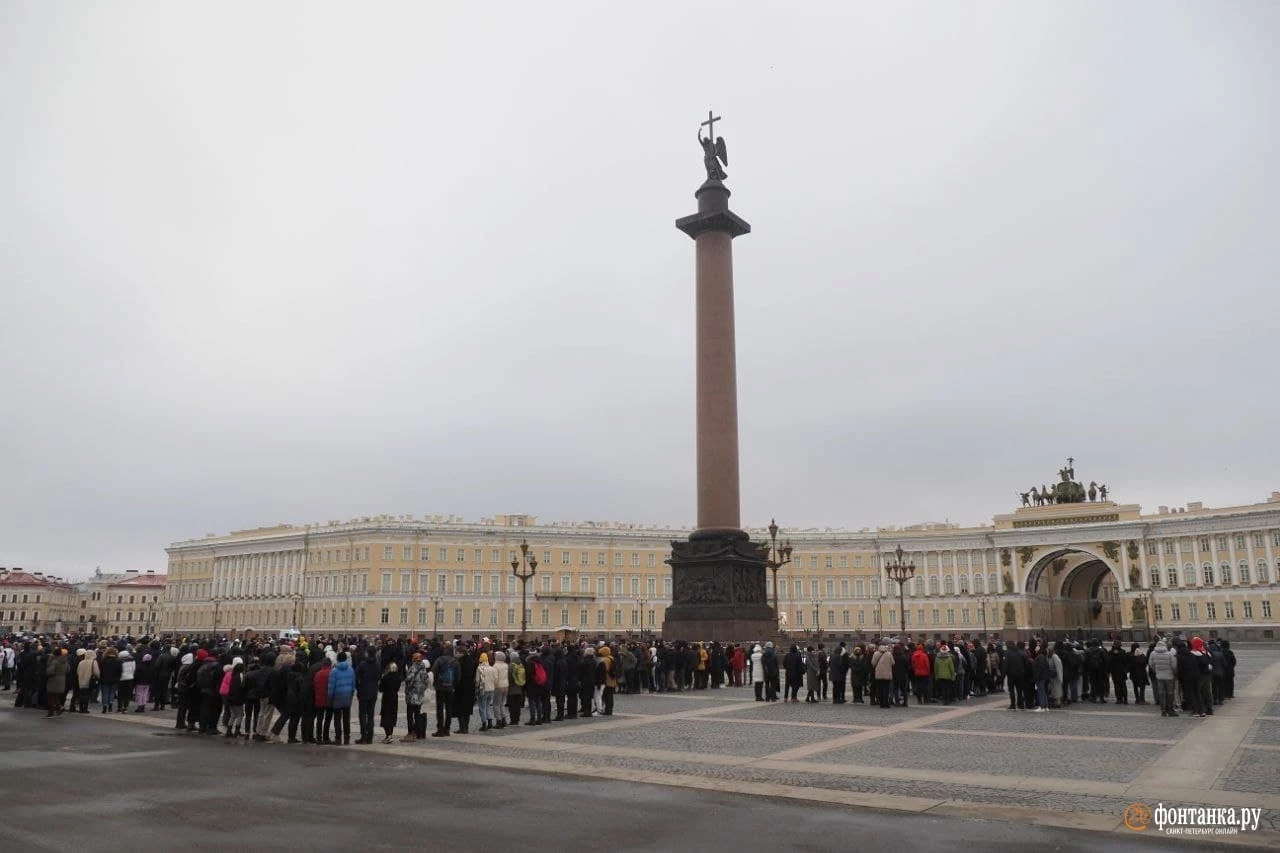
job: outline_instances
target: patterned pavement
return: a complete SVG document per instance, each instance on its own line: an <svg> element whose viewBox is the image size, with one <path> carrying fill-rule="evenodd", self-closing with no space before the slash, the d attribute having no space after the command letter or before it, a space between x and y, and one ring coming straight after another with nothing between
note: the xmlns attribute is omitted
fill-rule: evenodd
<svg viewBox="0 0 1280 853"><path fill-rule="evenodd" d="M360 747L419 760L437 760L914 811L923 811L1123 832L1123 811L1134 802L1262 808L1262 832L1235 841L1280 848L1280 718L1280 666L1274 647L1240 645L1237 696L1210 718L1162 718L1156 706L1087 705L1041 714L1007 711L1006 696L975 698L954 705L882 709L867 705L757 703L745 687L669 695L618 696L615 715L481 733L473 716L472 734L411 744ZM171 727L170 716L132 714L119 717L121 723ZM278 746L260 748L327 750L323 747Z"/></svg>

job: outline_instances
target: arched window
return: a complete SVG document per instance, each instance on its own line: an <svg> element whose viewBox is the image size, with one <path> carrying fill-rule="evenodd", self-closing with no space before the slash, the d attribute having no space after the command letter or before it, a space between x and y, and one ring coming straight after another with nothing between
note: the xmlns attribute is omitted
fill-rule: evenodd
<svg viewBox="0 0 1280 853"><path fill-rule="evenodd" d="M984 576L980 573L976 573L974 576L974 591L978 594L984 594Z"/></svg>
<svg viewBox="0 0 1280 853"><path fill-rule="evenodd" d="M1178 574L1175 566L1168 566L1166 572L1167 576L1168 586L1172 588L1178 586Z"/></svg>
<svg viewBox="0 0 1280 853"><path fill-rule="evenodd" d="M923 578L915 578L914 594L922 597L925 593L925 582Z"/></svg>
<svg viewBox="0 0 1280 853"><path fill-rule="evenodd" d="M1195 573L1194 566L1190 563L1184 564L1183 575L1183 584L1186 586L1193 586L1195 583Z"/></svg>
<svg viewBox="0 0 1280 853"><path fill-rule="evenodd" d="M1220 568L1220 582L1225 585L1228 585L1232 583L1232 568L1229 563L1223 562ZM1247 563L1242 564L1247 567Z"/></svg>
<svg viewBox="0 0 1280 853"><path fill-rule="evenodd" d="M999 594L1000 588L997 579L997 575L994 571L987 574L987 589L990 594Z"/></svg>
<svg viewBox="0 0 1280 853"><path fill-rule="evenodd" d="M944 577L943 583L944 593L947 595L954 595L954 584L952 576L949 575Z"/></svg>
<svg viewBox="0 0 1280 853"><path fill-rule="evenodd" d="M968 594L969 590L969 577L966 573L959 576L959 589L961 594Z"/></svg>
<svg viewBox="0 0 1280 853"><path fill-rule="evenodd" d="M1240 568L1239 583L1242 585L1246 585L1251 583L1251 577L1250 568L1246 560L1240 563Z"/></svg>
<svg viewBox="0 0 1280 853"><path fill-rule="evenodd" d="M1203 585L1210 586L1214 584L1214 571L1211 563L1204 563L1202 566Z"/></svg>
<svg viewBox="0 0 1280 853"><path fill-rule="evenodd" d="M1161 585L1161 578L1160 571L1157 567L1150 570L1150 586L1153 588L1159 588Z"/></svg>

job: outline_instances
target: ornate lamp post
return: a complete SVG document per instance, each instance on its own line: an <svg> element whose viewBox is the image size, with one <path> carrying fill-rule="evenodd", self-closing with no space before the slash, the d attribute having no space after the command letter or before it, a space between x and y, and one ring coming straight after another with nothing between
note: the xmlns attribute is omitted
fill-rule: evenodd
<svg viewBox="0 0 1280 853"><path fill-rule="evenodd" d="M820 609L823 603L822 599L815 598L810 601L814 609L814 627L815 637L820 637L821 633L820 618Z"/></svg>
<svg viewBox="0 0 1280 853"><path fill-rule="evenodd" d="M639 609L639 614L641 633L641 638L647 638L647 629L645 625L645 618L648 601L643 598L636 599L636 603Z"/></svg>
<svg viewBox="0 0 1280 853"><path fill-rule="evenodd" d="M513 575L521 581L522 600L521 617L521 631L522 639L525 639L527 631L527 583L536 573L537 564L536 555L530 555L527 541L522 540L520 547L520 557L512 560L511 564ZM522 572L522 568L528 570Z"/></svg>
<svg viewBox="0 0 1280 853"><path fill-rule="evenodd" d="M765 562L766 567L772 571L773 577L772 587L773 593L773 604L775 612L775 618L780 619L778 592L778 570L783 566L791 562L791 557L793 550L789 539L784 541L783 545L779 547L777 537L779 530L775 519L771 519L771 523L768 529L770 536L770 552L769 559Z"/></svg>
<svg viewBox="0 0 1280 853"><path fill-rule="evenodd" d="M291 626L302 633L302 628L299 622L300 605L305 601L304 596L300 593L290 593L289 597L293 602L293 617L291 621Z"/></svg>
<svg viewBox="0 0 1280 853"><path fill-rule="evenodd" d="M149 616L148 621L148 635L154 635L155 631L155 619L156 603L151 601L148 606L148 612Z"/></svg>
<svg viewBox="0 0 1280 853"><path fill-rule="evenodd" d="M978 599L978 603L980 610L980 619L982 627L983 641L985 642L987 638L986 618L985 613L988 600L985 596L980 596Z"/></svg>
<svg viewBox="0 0 1280 853"><path fill-rule="evenodd" d="M214 596L211 600L214 606L213 631L214 637L216 640L218 628L220 606L225 597L220 596Z"/></svg>
<svg viewBox="0 0 1280 853"><path fill-rule="evenodd" d="M886 573L898 584L900 607L900 638L904 643L906 638L905 621L904 587L906 582L913 577L916 569L913 563L904 562L904 552L900 545L893 551L896 559L885 566Z"/></svg>
<svg viewBox="0 0 1280 853"><path fill-rule="evenodd" d="M433 639L439 639L438 626L438 621L440 606L443 600L438 594L430 598L433 608L432 613Z"/></svg>

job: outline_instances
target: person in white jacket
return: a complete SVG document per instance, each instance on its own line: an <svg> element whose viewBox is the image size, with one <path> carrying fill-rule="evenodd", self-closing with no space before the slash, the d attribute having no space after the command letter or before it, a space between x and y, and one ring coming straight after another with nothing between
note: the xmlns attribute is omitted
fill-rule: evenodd
<svg viewBox="0 0 1280 853"><path fill-rule="evenodd" d="M494 667L496 684L493 699L493 716L495 720L494 727L501 729L507 726L507 710L506 706L508 697L509 673L509 666L507 662L505 652L497 651L494 656L495 660Z"/></svg>
<svg viewBox="0 0 1280 853"><path fill-rule="evenodd" d="M753 684L756 701L764 701L763 691L765 679L763 663L763 652L760 646L756 644L753 649L750 658L750 662L751 676Z"/></svg>
<svg viewBox="0 0 1280 853"><path fill-rule="evenodd" d="M117 711L121 713L127 712L132 701L136 664L130 652L126 649L120 652L119 658L121 662L122 670L121 678L118 689L117 706Z"/></svg>
<svg viewBox="0 0 1280 853"><path fill-rule="evenodd" d="M475 685L479 715L482 723L480 731L487 731L494 728L494 721L492 704L497 685L496 669L489 663L488 653L481 652L475 678Z"/></svg>

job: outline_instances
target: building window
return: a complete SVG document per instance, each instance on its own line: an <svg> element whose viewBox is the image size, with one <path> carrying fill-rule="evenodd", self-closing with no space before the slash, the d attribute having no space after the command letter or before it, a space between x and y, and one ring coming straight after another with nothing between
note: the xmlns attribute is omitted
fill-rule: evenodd
<svg viewBox="0 0 1280 853"><path fill-rule="evenodd" d="M1242 550L1246 548L1246 538L1244 534L1235 534L1235 547Z"/></svg>
<svg viewBox="0 0 1280 853"><path fill-rule="evenodd" d="M1222 585L1229 585L1232 581L1232 570L1230 564L1224 562L1220 567L1220 577ZM1247 563L1243 565L1247 566Z"/></svg>
<svg viewBox="0 0 1280 853"><path fill-rule="evenodd" d="M849 596L849 578L841 578L841 597L847 599Z"/></svg>
<svg viewBox="0 0 1280 853"><path fill-rule="evenodd" d="M1272 616L1271 604L1269 600L1263 600L1261 603L1262 617L1267 620L1271 620Z"/></svg>
<svg viewBox="0 0 1280 853"><path fill-rule="evenodd" d="M1202 553L1208 553L1210 550L1210 541L1208 537L1202 537L1199 541L1199 548Z"/></svg>
<svg viewBox="0 0 1280 853"><path fill-rule="evenodd" d="M380 620L381 624L389 624L389 608L383 607L380 611Z"/></svg>
<svg viewBox="0 0 1280 853"><path fill-rule="evenodd" d="M1158 543L1153 541L1148 541L1146 544L1147 556L1154 556L1158 554Z"/></svg>
<svg viewBox="0 0 1280 853"><path fill-rule="evenodd" d="M969 579L967 574L962 574L959 578L959 590L961 594L969 594Z"/></svg>
<svg viewBox="0 0 1280 853"><path fill-rule="evenodd" d="M1224 618L1232 621L1235 617L1234 608L1234 603L1229 601L1224 603Z"/></svg>
<svg viewBox="0 0 1280 853"><path fill-rule="evenodd" d="M954 609L948 608L946 612L946 619L948 625L955 625L955 613Z"/></svg>
<svg viewBox="0 0 1280 853"><path fill-rule="evenodd" d="M561 551L561 565L570 565L570 551Z"/></svg>
<svg viewBox="0 0 1280 853"><path fill-rule="evenodd" d="M1157 603L1154 607L1155 619L1158 623L1163 621L1164 619L1163 605Z"/></svg>
<svg viewBox="0 0 1280 853"><path fill-rule="evenodd" d="M1168 586L1171 588L1178 586L1178 577L1176 568L1170 565L1167 569L1167 574Z"/></svg>
<svg viewBox="0 0 1280 853"><path fill-rule="evenodd" d="M614 552L614 567L622 567L624 563L623 562L623 557L624 555L620 552Z"/></svg>
<svg viewBox="0 0 1280 853"><path fill-rule="evenodd" d="M937 607L932 610L932 621L934 625L940 624L940 611Z"/></svg>
<svg viewBox="0 0 1280 853"><path fill-rule="evenodd" d="M500 549L495 548L491 549L490 562L497 564L503 562ZM514 559L514 552L511 558Z"/></svg>
<svg viewBox="0 0 1280 853"><path fill-rule="evenodd" d="M407 562L412 560L412 546L405 545L402 549L402 559Z"/></svg>
<svg viewBox="0 0 1280 853"><path fill-rule="evenodd" d="M464 563L466 560L466 551L462 548L457 548L456 551L456 562L460 563Z"/></svg>
<svg viewBox="0 0 1280 853"><path fill-rule="evenodd" d="M479 608L472 608L472 615L471 624L474 626L479 626L481 623L481 612Z"/></svg>
<svg viewBox="0 0 1280 853"><path fill-rule="evenodd" d="M482 594L483 590L483 576L480 574L472 574L472 590L473 594L478 595Z"/></svg>
<svg viewBox="0 0 1280 853"><path fill-rule="evenodd" d="M386 593L390 593L392 590L392 573L388 571L381 572L381 592Z"/></svg>
<svg viewBox="0 0 1280 853"><path fill-rule="evenodd" d="M857 612L857 625L860 627L865 624L865 612L860 608Z"/></svg>
<svg viewBox="0 0 1280 853"><path fill-rule="evenodd" d="M1226 551L1228 548L1228 537L1224 535L1216 536L1216 546L1219 551Z"/></svg>
<svg viewBox="0 0 1280 853"><path fill-rule="evenodd" d="M630 563L632 567L639 567L640 563L640 556L638 552L631 552L631 558Z"/></svg>
<svg viewBox="0 0 1280 853"><path fill-rule="evenodd" d="M1205 585L1214 585L1214 574L1212 564L1205 563L1202 568L1203 570L1203 581Z"/></svg>
<svg viewBox="0 0 1280 853"><path fill-rule="evenodd" d="M798 609L794 612L796 613L795 621L797 626L804 626L804 614L803 609Z"/></svg>
<svg viewBox="0 0 1280 853"><path fill-rule="evenodd" d="M1241 585L1246 585L1251 583L1251 571L1247 562L1241 562L1240 569L1239 581Z"/></svg>
<svg viewBox="0 0 1280 853"><path fill-rule="evenodd" d="M430 549L427 547L423 547L421 550L421 561L425 562L430 560Z"/></svg>
<svg viewBox="0 0 1280 853"><path fill-rule="evenodd" d="M647 558L647 567L652 568L656 567L656 554L650 553Z"/></svg>
<svg viewBox="0 0 1280 853"><path fill-rule="evenodd" d="M671 577L669 576L663 578L663 588L664 596L670 598L672 591L671 587L672 583Z"/></svg>
<svg viewBox="0 0 1280 853"><path fill-rule="evenodd" d="M1267 564L1264 562L1258 562L1257 582L1264 584L1269 583L1269 572ZM1277 570L1280 571L1280 559L1277 559Z"/></svg>
<svg viewBox="0 0 1280 853"><path fill-rule="evenodd" d="M811 556L809 559L809 569L818 569L818 560L817 556Z"/></svg>
<svg viewBox="0 0 1280 853"><path fill-rule="evenodd" d="M383 561L393 561L393 550L392 546L384 546Z"/></svg>
<svg viewBox="0 0 1280 853"><path fill-rule="evenodd" d="M842 555L839 559L839 567L846 570L849 566L849 559L847 555Z"/></svg>
<svg viewBox="0 0 1280 853"><path fill-rule="evenodd" d="M829 569L833 568L833 556L826 556L824 560L824 567Z"/></svg>
<svg viewBox="0 0 1280 853"><path fill-rule="evenodd" d="M447 575L442 573L437 575L437 593L443 594L447 593Z"/></svg>
<svg viewBox="0 0 1280 853"><path fill-rule="evenodd" d="M1216 604L1213 602L1208 602L1205 604L1206 618L1210 620L1216 619Z"/></svg>
<svg viewBox="0 0 1280 853"><path fill-rule="evenodd" d="M622 625L622 610L616 609L614 612L614 626L619 627Z"/></svg>
<svg viewBox="0 0 1280 853"><path fill-rule="evenodd" d="M465 591L465 575L459 573L454 575L454 589L456 594L463 594Z"/></svg>
<svg viewBox="0 0 1280 853"><path fill-rule="evenodd" d="M605 611L601 609L597 611L597 625L600 627L604 627L606 623L605 618Z"/></svg>
<svg viewBox="0 0 1280 853"><path fill-rule="evenodd" d="M1175 540L1166 539L1163 543L1163 550L1166 555L1171 555L1175 553Z"/></svg>
<svg viewBox="0 0 1280 853"><path fill-rule="evenodd" d="M1196 581L1193 565L1190 563L1185 563L1183 570L1183 585L1188 586L1194 586ZM1211 582L1212 567L1208 565L1207 569L1209 573Z"/></svg>
<svg viewBox="0 0 1280 853"><path fill-rule="evenodd" d="M606 577L602 575L597 577L596 592L597 596L602 597L606 596Z"/></svg>
<svg viewBox="0 0 1280 853"><path fill-rule="evenodd" d="M407 593L412 591L412 572L402 572L400 578L400 592Z"/></svg>
<svg viewBox="0 0 1280 853"><path fill-rule="evenodd" d="M1153 588L1160 588L1161 582L1160 572L1158 568L1154 568L1150 570L1150 586Z"/></svg>
<svg viewBox="0 0 1280 853"><path fill-rule="evenodd" d="M1190 621L1194 621L1198 619L1197 612L1197 604L1193 602L1187 604L1188 618Z"/></svg>
<svg viewBox="0 0 1280 853"><path fill-rule="evenodd" d="M873 597L878 597L881 593L881 585L879 577L873 577L870 582L870 595Z"/></svg>
<svg viewBox="0 0 1280 853"><path fill-rule="evenodd" d="M583 550L580 554L580 566L589 566L589 553ZM598 565L603 565L603 562L598 562Z"/></svg>
<svg viewBox="0 0 1280 853"><path fill-rule="evenodd" d="M1176 603L1171 605L1171 617L1172 621L1181 621L1180 605Z"/></svg>
<svg viewBox="0 0 1280 853"><path fill-rule="evenodd" d="M1243 615L1245 619L1252 619L1253 617L1252 601L1247 600L1242 603Z"/></svg>
<svg viewBox="0 0 1280 853"><path fill-rule="evenodd" d="M842 614L841 619L842 625L846 627L850 625L850 611L846 609L847 610L842 610Z"/></svg>
<svg viewBox="0 0 1280 853"><path fill-rule="evenodd" d="M409 612L408 608L400 608L399 615L399 624L407 627L409 619Z"/></svg>
<svg viewBox="0 0 1280 853"><path fill-rule="evenodd" d="M427 620L427 612L426 608L419 608L417 612L417 623L420 625L425 625Z"/></svg>
<svg viewBox="0 0 1280 853"><path fill-rule="evenodd" d="M954 582L952 577L949 575L944 578L943 585L945 594L949 596L954 594Z"/></svg>

